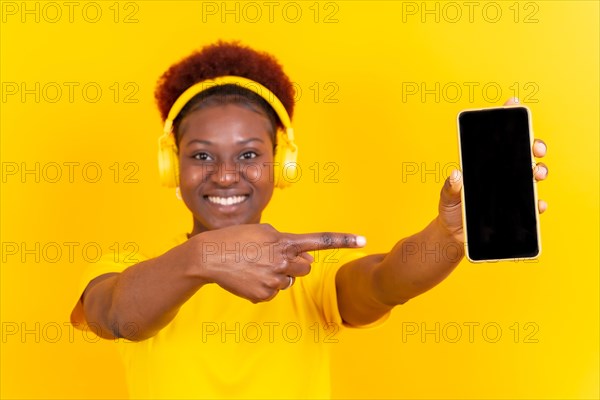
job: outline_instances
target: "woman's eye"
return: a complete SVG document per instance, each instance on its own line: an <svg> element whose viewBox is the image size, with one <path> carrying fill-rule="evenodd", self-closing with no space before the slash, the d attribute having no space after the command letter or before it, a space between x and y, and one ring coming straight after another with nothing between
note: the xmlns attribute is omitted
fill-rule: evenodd
<svg viewBox="0 0 600 400"><path fill-rule="evenodd" d="M258 156L256 152L252 151L246 151L248 152L244 152L240 157L242 159L252 159Z"/></svg>
<svg viewBox="0 0 600 400"><path fill-rule="evenodd" d="M208 154L204 152L200 152L193 155L192 158L197 159L195 160L207 161L211 160L211 158Z"/></svg>

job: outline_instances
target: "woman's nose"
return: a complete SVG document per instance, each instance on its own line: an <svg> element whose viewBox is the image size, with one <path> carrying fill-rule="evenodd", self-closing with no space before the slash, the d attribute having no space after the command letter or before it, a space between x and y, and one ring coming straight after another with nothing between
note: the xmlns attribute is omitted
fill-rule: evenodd
<svg viewBox="0 0 600 400"><path fill-rule="evenodd" d="M238 182L240 177L240 164L235 162L222 162L215 165L214 172L211 176L213 182L223 186L229 186Z"/></svg>

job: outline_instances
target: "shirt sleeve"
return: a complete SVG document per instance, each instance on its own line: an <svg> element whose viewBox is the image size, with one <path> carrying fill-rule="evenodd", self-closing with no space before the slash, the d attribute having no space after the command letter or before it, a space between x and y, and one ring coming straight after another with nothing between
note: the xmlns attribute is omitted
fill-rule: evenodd
<svg viewBox="0 0 600 400"><path fill-rule="evenodd" d="M330 251L315 253L315 259L316 263L313 264L311 275L320 279L313 279L307 282L307 288L310 292L312 297L320 307L326 323L333 323L341 326L364 329L377 327L384 323L390 316L390 311L377 320L367 325L359 326L352 326L345 323L342 318L339 310L337 298L336 277L337 273L342 266L352 261L366 256L365 252L353 250L338 249ZM313 275L314 271L318 273Z"/></svg>

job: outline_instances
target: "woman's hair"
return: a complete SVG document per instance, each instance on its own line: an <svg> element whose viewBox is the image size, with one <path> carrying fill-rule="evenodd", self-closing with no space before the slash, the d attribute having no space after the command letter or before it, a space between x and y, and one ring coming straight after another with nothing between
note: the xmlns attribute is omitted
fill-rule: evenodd
<svg viewBox="0 0 600 400"><path fill-rule="evenodd" d="M281 101L291 118L293 114L294 104L294 90L291 82L276 59L270 54L254 50L237 42L226 42L220 41L203 48L171 66L159 79L155 92L155 96L162 119L166 119L170 109L178 97L191 86L201 81L227 75L241 76L260 83L272 92ZM213 87L200 93L190 100L174 121L173 128L176 135L176 144L180 140L177 136L179 125L187 114L198 109L216 105L235 104L243 106L266 116L270 121L273 127L272 138L275 147L275 126L282 126L275 112L263 98L249 90L237 85L225 85Z"/></svg>

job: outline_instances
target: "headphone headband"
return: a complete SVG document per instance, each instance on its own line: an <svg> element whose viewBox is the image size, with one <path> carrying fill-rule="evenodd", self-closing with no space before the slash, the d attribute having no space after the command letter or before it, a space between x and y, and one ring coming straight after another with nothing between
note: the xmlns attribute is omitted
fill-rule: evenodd
<svg viewBox="0 0 600 400"><path fill-rule="evenodd" d="M199 82L186 89L176 100L169 111L164 126L164 135L170 135L174 121L185 106L191 99L200 93L213 87L231 84L237 85L258 95L266 101L275 111L286 131L289 141L293 142L294 140L290 117L280 100L267 88L258 82L242 77L228 75L205 80Z"/></svg>

